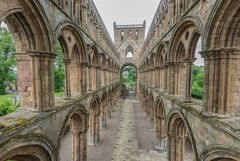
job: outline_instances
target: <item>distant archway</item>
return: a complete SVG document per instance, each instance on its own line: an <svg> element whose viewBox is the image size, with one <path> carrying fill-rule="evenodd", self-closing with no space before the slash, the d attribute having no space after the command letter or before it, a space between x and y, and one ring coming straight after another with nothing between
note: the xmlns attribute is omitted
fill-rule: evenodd
<svg viewBox="0 0 240 161"><path fill-rule="evenodd" d="M121 84L122 82L121 95L123 96L136 95L137 87L137 67L133 64L126 64L122 66L121 71Z"/></svg>

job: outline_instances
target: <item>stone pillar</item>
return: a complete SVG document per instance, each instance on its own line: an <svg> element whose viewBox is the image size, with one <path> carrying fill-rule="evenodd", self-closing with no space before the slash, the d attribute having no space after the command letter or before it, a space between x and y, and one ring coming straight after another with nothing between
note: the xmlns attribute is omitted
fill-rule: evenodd
<svg viewBox="0 0 240 161"><path fill-rule="evenodd" d="M185 59L185 60L187 63L187 67L186 82L186 88L185 97L185 101L189 102L191 101L192 93L192 74L193 70L192 67L193 69L193 64L196 59Z"/></svg>
<svg viewBox="0 0 240 161"><path fill-rule="evenodd" d="M168 69L168 66L166 65L164 65L164 91L167 92L168 88L167 90L168 85L167 87L168 79L168 71L167 73Z"/></svg>
<svg viewBox="0 0 240 161"><path fill-rule="evenodd" d="M88 67L88 83L89 81L88 86L88 91L92 91L93 89L93 84L92 71L92 67L90 64Z"/></svg>
<svg viewBox="0 0 240 161"><path fill-rule="evenodd" d="M204 77L204 97L203 102L204 110L206 114L216 114L222 116L235 116L240 114L240 101L239 96L240 80L237 78L240 74L240 50L236 48L221 48L223 49L218 49L206 51L201 52L204 59L205 66Z"/></svg>
<svg viewBox="0 0 240 161"><path fill-rule="evenodd" d="M105 86L105 82L104 77L105 79L104 74L104 69L101 69L101 86L104 87Z"/></svg>
<svg viewBox="0 0 240 161"><path fill-rule="evenodd" d="M64 59L63 59L65 70L65 98L67 99L71 98L71 93L70 78L70 71L69 67L71 62L71 59L66 59L68 58Z"/></svg>
<svg viewBox="0 0 240 161"><path fill-rule="evenodd" d="M34 51L29 51L29 53L17 53L16 56L18 72L18 87L20 91L21 99L21 104L22 108L25 108L33 111L37 111L40 112L45 111L53 107L54 105L54 83L53 67L54 59L55 55L51 53Z"/></svg>
<svg viewBox="0 0 240 161"><path fill-rule="evenodd" d="M87 149L86 138L86 133L85 131L71 130L72 136L72 160L75 161L86 161L87 159L87 151L86 147Z"/></svg>
<svg viewBox="0 0 240 161"><path fill-rule="evenodd" d="M97 66L96 69L96 86L98 90L100 88L102 83L101 82L101 71L100 66Z"/></svg>
<svg viewBox="0 0 240 161"><path fill-rule="evenodd" d="M84 63L81 63L81 92L82 94L86 94L87 92L88 86L87 81L88 83L87 79L88 81L88 73L87 69L88 71L88 66L86 62L82 62Z"/></svg>
<svg viewBox="0 0 240 161"><path fill-rule="evenodd" d="M149 129L150 131L154 131L154 119L155 115L154 117L154 111L153 102L150 102L152 103L148 103L150 104L149 109L150 110L149 113L150 120L149 121Z"/></svg>

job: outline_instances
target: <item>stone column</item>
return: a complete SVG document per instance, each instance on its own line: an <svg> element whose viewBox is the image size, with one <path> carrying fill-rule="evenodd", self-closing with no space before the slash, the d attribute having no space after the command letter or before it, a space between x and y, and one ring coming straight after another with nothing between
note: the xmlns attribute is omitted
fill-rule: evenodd
<svg viewBox="0 0 240 161"><path fill-rule="evenodd" d="M93 89L93 84L92 71L92 67L93 69L92 65L89 65L88 68L88 83L89 81L88 86L88 91L92 91Z"/></svg>
<svg viewBox="0 0 240 161"><path fill-rule="evenodd" d="M87 157L87 150L86 147L87 149L86 139L87 141L86 137L86 133L85 131L71 130L72 136L72 160L75 161L86 161Z"/></svg>
<svg viewBox="0 0 240 161"><path fill-rule="evenodd" d="M18 84L20 92L21 98L21 104L22 108L25 108L33 111L37 111L41 112L49 109L53 107L54 105L54 83L53 66L55 54L46 52L30 51L27 53L17 53L16 56L18 72Z"/></svg>
<svg viewBox="0 0 240 161"><path fill-rule="evenodd" d="M88 83L87 79L88 81L88 71L87 73L88 68L88 64L86 62L82 62L81 65L81 92L82 94L86 94L87 92L88 86L87 81Z"/></svg>
<svg viewBox="0 0 240 161"><path fill-rule="evenodd" d="M168 66L166 65L164 65L164 91L167 92L167 86L168 78L168 74L167 69L168 71Z"/></svg>
<svg viewBox="0 0 240 161"><path fill-rule="evenodd" d="M206 51L201 52L204 59L205 66L204 75L204 98L203 100L204 112L209 115L216 114L223 117L228 116L235 116L240 114L240 101L238 98L239 95L240 81L237 76L240 75L240 50L236 48L223 48L221 49L217 49Z"/></svg>
<svg viewBox="0 0 240 161"><path fill-rule="evenodd" d="M149 113L150 120L149 121L149 129L150 131L154 131L154 111L153 102L148 103L150 104L149 107L150 112Z"/></svg>
<svg viewBox="0 0 240 161"><path fill-rule="evenodd" d="M100 66L97 66L96 69L96 78L97 76L96 81L96 86L98 90L100 88L102 83L101 82L101 71Z"/></svg>
<svg viewBox="0 0 240 161"><path fill-rule="evenodd" d="M71 59L66 58L64 59L63 59L65 70L65 98L67 99L71 98L71 94L70 79L70 71L69 67L71 62Z"/></svg>
<svg viewBox="0 0 240 161"><path fill-rule="evenodd" d="M104 87L105 86L105 82L104 77L105 79L104 74L104 69L101 69L101 86Z"/></svg>
<svg viewBox="0 0 240 161"><path fill-rule="evenodd" d="M192 67L193 69L193 64L196 59L185 59L185 60L187 63L187 68L186 81L186 85L185 100L186 102L190 102L191 100L192 94L191 96L192 92L192 74L193 70Z"/></svg>

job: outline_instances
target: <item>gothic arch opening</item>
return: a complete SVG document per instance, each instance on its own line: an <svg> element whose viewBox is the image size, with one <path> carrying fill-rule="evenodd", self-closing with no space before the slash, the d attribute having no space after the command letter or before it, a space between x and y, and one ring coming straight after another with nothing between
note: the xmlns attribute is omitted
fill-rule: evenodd
<svg viewBox="0 0 240 161"><path fill-rule="evenodd" d="M100 103L98 98L93 98L93 99L89 108L88 114L89 116L89 121L88 138L88 144L91 145L98 145L100 142Z"/></svg>
<svg viewBox="0 0 240 161"><path fill-rule="evenodd" d="M155 78L156 85L156 88L158 88L162 91L167 91L167 70L166 66L167 58L167 50L165 44L160 44L158 51L156 55L156 63L155 68L156 66L158 70L159 69L159 72L157 69L156 73Z"/></svg>
<svg viewBox="0 0 240 161"><path fill-rule="evenodd" d="M82 78L82 65L86 60L86 56L85 56L83 40L82 41L81 37L78 32L75 28L69 25L67 25L62 27L57 36L56 50L55 69L55 90L56 94L55 95L57 99L59 95L59 91L60 93L64 91L64 98L71 98L73 94L74 95L81 93L83 93L83 82L84 82Z"/></svg>
<svg viewBox="0 0 240 161"><path fill-rule="evenodd" d="M89 74L90 72L89 79L90 85L89 89L91 90L95 90L100 87L100 83L99 85L100 80L99 73L100 75L99 71L100 67L99 57L97 48L94 46L92 46L89 51L90 61L90 69L88 70L90 70Z"/></svg>
<svg viewBox="0 0 240 161"><path fill-rule="evenodd" d="M126 58L133 58L134 56L134 54L133 49L131 45L129 45L126 49L126 53L125 51L126 55Z"/></svg>
<svg viewBox="0 0 240 161"><path fill-rule="evenodd" d="M137 92L137 69L135 65L129 64L127 64L123 66L121 70L121 84L122 82L121 94L122 96L135 95Z"/></svg>
<svg viewBox="0 0 240 161"><path fill-rule="evenodd" d="M202 100L203 96L203 90L204 62L199 53L201 49L201 38L200 31L194 22L190 21L185 22L180 24L176 30L174 35L172 38L172 42L173 42L170 46L170 58L169 56L170 64L172 61L172 68L175 72L171 71L171 79L173 79L170 90L173 94L185 97L185 101L190 101L195 100L191 98L193 98Z"/></svg>
<svg viewBox="0 0 240 161"><path fill-rule="evenodd" d="M86 154L87 148L87 138L86 134L87 130L86 123L86 114L80 109L73 109L74 111L69 114L69 118L64 126L62 133L60 146L60 157L59 155L60 161L76 160L83 161L87 158L87 152Z"/></svg>
<svg viewBox="0 0 240 161"><path fill-rule="evenodd" d="M168 124L168 128L169 144L168 142L169 148L169 160L172 161L195 161L196 159L195 153L193 148L194 146L191 139L192 139L190 135L190 130L189 132L187 126L181 116L177 113L176 113L171 116L169 121Z"/></svg>

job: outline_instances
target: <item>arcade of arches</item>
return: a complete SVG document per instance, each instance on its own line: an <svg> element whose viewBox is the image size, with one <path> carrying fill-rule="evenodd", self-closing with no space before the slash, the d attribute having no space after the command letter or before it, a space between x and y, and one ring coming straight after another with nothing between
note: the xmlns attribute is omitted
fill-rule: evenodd
<svg viewBox="0 0 240 161"><path fill-rule="evenodd" d="M111 161L98 158L98 154L116 156L122 152L115 147L113 152L104 146L111 143L112 135L122 136L115 138L116 147L132 145L138 137L144 136L139 145L154 135L154 143L148 142L159 157L154 156L155 160L184 161L240 161L240 20L240 5L239 0L161 0L146 38L145 33L146 23L131 25L114 25L115 42L113 42L95 5L93 0L0 0L0 22L6 24L13 37L16 50L14 54L17 64L18 78L18 88L21 99L21 106L17 111L0 118L0 161L91 161L87 158L97 158L96 161ZM54 63L56 56L56 46L59 41L61 45L64 70L64 97L58 99L54 95ZM127 64L136 67L135 96L122 99L122 70ZM137 160L141 160L140 149L129 154L127 161L136 153ZM146 122L147 127L139 126L140 121ZM145 117L138 117L139 110ZM142 130L148 131L145 138L145 132L137 133ZM120 138L124 138L127 142L121 142ZM133 133L126 131L126 129L133 130ZM116 129L119 121L119 130Z"/></svg>

